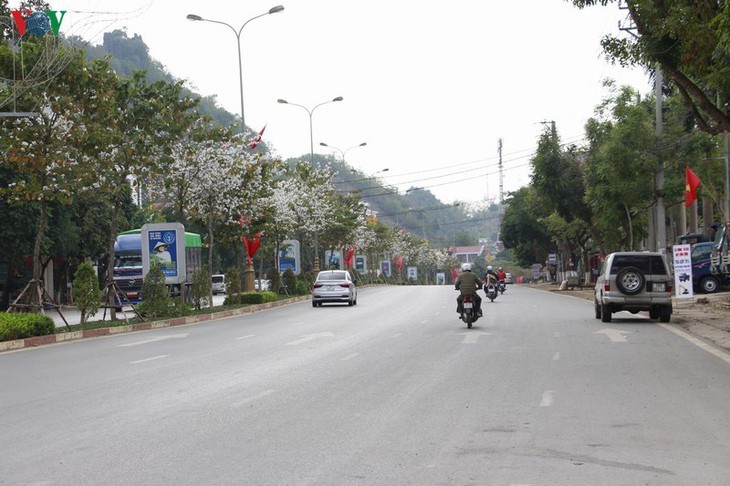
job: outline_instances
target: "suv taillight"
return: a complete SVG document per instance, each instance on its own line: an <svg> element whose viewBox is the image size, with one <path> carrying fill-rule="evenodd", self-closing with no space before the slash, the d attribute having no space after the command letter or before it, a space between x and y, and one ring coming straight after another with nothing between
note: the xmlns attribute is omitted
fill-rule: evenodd
<svg viewBox="0 0 730 486"><path fill-rule="evenodd" d="M610 282L606 281L604 284L604 292L610 292Z"/></svg>
<svg viewBox="0 0 730 486"><path fill-rule="evenodd" d="M666 287L666 291L670 293L674 292L673 291L672 283L671 282L667 282Z"/></svg>

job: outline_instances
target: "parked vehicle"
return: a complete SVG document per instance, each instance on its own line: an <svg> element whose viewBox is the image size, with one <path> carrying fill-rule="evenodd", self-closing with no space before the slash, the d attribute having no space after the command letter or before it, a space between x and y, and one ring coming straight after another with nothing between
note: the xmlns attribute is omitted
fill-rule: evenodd
<svg viewBox="0 0 730 486"><path fill-rule="evenodd" d="M515 282L515 280L512 274L510 273L506 273L505 282L507 284L514 284Z"/></svg>
<svg viewBox="0 0 730 486"><path fill-rule="evenodd" d="M319 272L315 281L312 294L312 306L316 307L320 306L324 303L346 303L350 306L357 305L357 291L356 286L349 272L344 270L328 270Z"/></svg>
<svg viewBox="0 0 730 486"><path fill-rule="evenodd" d="M211 286L213 295L226 292L225 275L221 274L216 274L211 276Z"/></svg>
<svg viewBox="0 0 730 486"><path fill-rule="evenodd" d="M113 272L113 279L129 303L136 304L141 302L140 292L143 284L142 245L141 229L135 229L118 234L115 243L115 260ZM185 253L188 281L190 281L194 272L202 266L202 239L199 234L185 232ZM171 286L172 293L182 294L182 286ZM115 303L121 305L125 303L118 300Z"/></svg>
<svg viewBox="0 0 730 486"><path fill-rule="evenodd" d="M715 226L715 236L713 244L711 259L711 273L721 282L726 280L730 275L730 224L722 224Z"/></svg>
<svg viewBox="0 0 730 486"><path fill-rule="evenodd" d="M664 256L657 252L617 252L607 256L599 273L595 287L594 307L596 319L600 319L604 322L610 322L612 313L625 310L635 314L641 311L649 311L650 318L658 319L662 322L669 322L672 312L672 276Z"/></svg>
<svg viewBox="0 0 730 486"><path fill-rule="evenodd" d="M714 293L719 291L723 285L730 284L730 274L712 273L712 258L714 243L710 242L703 242L692 245L691 259L692 261L692 277L694 290L705 293Z"/></svg>
<svg viewBox="0 0 730 486"><path fill-rule="evenodd" d="M478 313L476 309L476 304L474 301L474 297L470 295L464 295L463 300L462 307L462 311L460 315L460 319L466 323L468 328L472 328L472 324L477 321L479 317Z"/></svg>
<svg viewBox="0 0 730 486"><path fill-rule="evenodd" d="M256 279L254 284L255 286L255 290L257 291L261 290L262 291L268 291L271 287L271 281L269 280L264 280Z"/></svg>

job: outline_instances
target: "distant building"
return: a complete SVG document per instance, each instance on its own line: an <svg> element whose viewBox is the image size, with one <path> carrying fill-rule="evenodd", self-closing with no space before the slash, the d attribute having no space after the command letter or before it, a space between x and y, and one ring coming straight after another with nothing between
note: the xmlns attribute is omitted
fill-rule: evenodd
<svg viewBox="0 0 730 486"><path fill-rule="evenodd" d="M488 254L488 250L486 245L481 245L477 246L455 246L447 249L447 253L457 258L462 263L471 263L478 257L486 257Z"/></svg>

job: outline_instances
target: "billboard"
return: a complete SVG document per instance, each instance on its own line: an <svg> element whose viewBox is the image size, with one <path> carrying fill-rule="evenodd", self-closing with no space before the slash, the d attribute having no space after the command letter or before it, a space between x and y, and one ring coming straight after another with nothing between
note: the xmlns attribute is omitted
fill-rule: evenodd
<svg viewBox="0 0 730 486"><path fill-rule="evenodd" d="M278 257L279 261L279 271L282 273L289 269L296 275L301 275L301 255L300 242L297 240L285 240L280 244Z"/></svg>
<svg viewBox="0 0 730 486"><path fill-rule="evenodd" d="M363 275L367 274L368 273L367 266L367 257L363 255L359 256L355 256L354 263L354 267L357 272Z"/></svg>
<svg viewBox="0 0 730 486"><path fill-rule="evenodd" d="M338 250L326 250L325 253L324 269L331 270L335 270L342 269L343 260L342 255L342 251Z"/></svg>
<svg viewBox="0 0 730 486"><path fill-rule="evenodd" d="M388 260L384 260L380 262L380 272L388 277L392 276L391 275L391 262Z"/></svg>
<svg viewBox="0 0 730 486"><path fill-rule="evenodd" d="M159 263L165 277L166 284L177 284L186 282L185 231L183 225L179 223L157 223L153 224L146 224L141 228L142 244L142 253L143 275L146 276L153 261Z"/></svg>

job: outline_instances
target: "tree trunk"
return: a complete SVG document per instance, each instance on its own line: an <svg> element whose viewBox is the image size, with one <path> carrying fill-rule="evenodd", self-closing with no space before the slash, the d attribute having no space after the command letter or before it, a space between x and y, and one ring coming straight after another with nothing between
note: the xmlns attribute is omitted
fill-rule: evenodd
<svg viewBox="0 0 730 486"><path fill-rule="evenodd" d="M41 305L42 298L41 297L42 293L38 291L42 286L41 282L42 262L40 261L41 253L41 245L47 224L47 203L45 200L41 200L40 207L38 227L34 243L33 258L33 268L32 279L37 287L31 289L29 304L32 305ZM32 307L31 309L35 311Z"/></svg>
<svg viewBox="0 0 730 486"><path fill-rule="evenodd" d="M111 320L116 321L115 294L113 287L113 276L115 255L114 252L114 247L116 239L116 224L118 216L118 206L115 204L111 212L111 217L109 229L109 237L107 279L107 305L109 305Z"/></svg>
<svg viewBox="0 0 730 486"><path fill-rule="evenodd" d="M207 220L208 238L209 243L208 254L208 269L209 275L213 275L213 254L214 244L213 223L212 219ZM213 305L213 301L212 286L209 286L209 304L211 308Z"/></svg>

